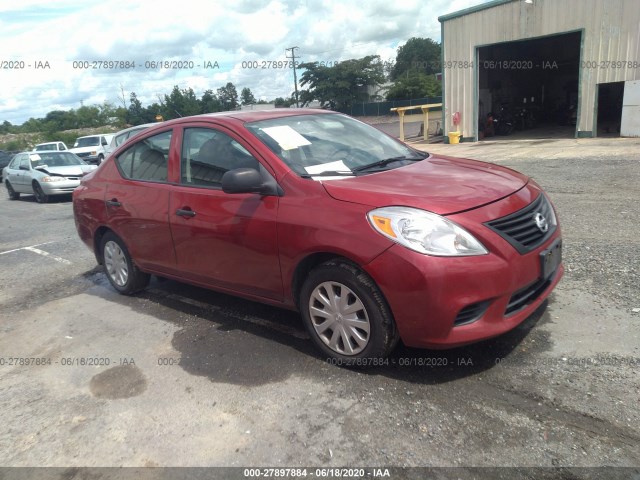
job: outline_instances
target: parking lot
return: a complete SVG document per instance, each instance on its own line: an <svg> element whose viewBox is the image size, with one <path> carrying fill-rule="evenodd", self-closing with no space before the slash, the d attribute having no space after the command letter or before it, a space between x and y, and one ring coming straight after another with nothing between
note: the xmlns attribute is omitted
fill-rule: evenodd
<svg viewBox="0 0 640 480"><path fill-rule="evenodd" d="M545 188L556 205L563 231L566 274L545 308L505 337L446 352L398 348L386 365L358 371L338 367L322 359L311 344L297 314L155 277L147 291L132 297L117 295L76 233L69 197L41 205L25 194L19 201L0 200L0 410L0 466L410 466L640 467L640 247L640 139L609 139L482 142L456 145L417 145L428 151L495 162L530 175Z"/></svg>

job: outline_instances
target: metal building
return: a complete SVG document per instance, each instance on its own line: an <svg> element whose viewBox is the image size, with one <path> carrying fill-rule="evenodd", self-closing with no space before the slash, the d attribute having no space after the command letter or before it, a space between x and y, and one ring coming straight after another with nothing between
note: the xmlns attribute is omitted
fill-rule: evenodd
<svg viewBox="0 0 640 480"><path fill-rule="evenodd" d="M510 124L512 129L559 128L575 137L590 137L603 135L640 136L640 0L494 0L469 9L439 17L441 23L443 59L443 116L444 132L461 131L463 140L479 140L498 131L504 135ZM459 127L453 126L452 117L458 111L461 117Z"/></svg>

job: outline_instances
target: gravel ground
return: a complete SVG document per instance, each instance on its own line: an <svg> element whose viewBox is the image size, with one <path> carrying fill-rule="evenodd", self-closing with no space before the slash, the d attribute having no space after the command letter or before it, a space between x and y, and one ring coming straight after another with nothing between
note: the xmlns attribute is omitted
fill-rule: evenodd
<svg viewBox="0 0 640 480"><path fill-rule="evenodd" d="M398 348L387 365L364 370L339 369L318 356L301 325L299 315L171 281L154 280L147 291L132 297L117 296L76 234L69 199L40 206L27 196L17 202L1 201L0 264L0 357L49 357L52 365L0 367L0 466L127 467L182 466L463 467L452 471L401 471L390 478L453 478L458 479L537 478L640 478L640 310L639 263L640 139L595 140L495 141L456 145L418 145L429 151L496 162L530 175L546 189L557 207L563 231L566 274L546 306L509 334L486 342L445 352ZM54 479L113 478L101 472L73 469L56 470ZM110 357L110 366L61 365L62 358ZM578 471L534 470L471 470L467 467L585 468ZM15 472L34 479L32 471L0 471L0 478L17 478ZM50 256L43 256L23 248L35 245ZM121 363L123 359L135 359L135 366ZM215 475L203 470L200 479Z"/></svg>

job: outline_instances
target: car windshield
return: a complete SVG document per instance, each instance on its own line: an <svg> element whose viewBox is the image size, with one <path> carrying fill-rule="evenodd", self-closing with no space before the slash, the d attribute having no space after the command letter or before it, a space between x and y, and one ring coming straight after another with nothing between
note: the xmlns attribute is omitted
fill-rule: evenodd
<svg viewBox="0 0 640 480"><path fill-rule="evenodd" d="M54 144L43 144L41 145L37 145L35 148L36 152L37 151L56 150L56 145Z"/></svg>
<svg viewBox="0 0 640 480"><path fill-rule="evenodd" d="M248 123L246 127L266 145L295 172L301 176L322 175L352 175L372 172L401 166L407 163L425 158L427 154L415 150L389 137L373 127L341 114L315 114L309 115L290 116Z"/></svg>
<svg viewBox="0 0 640 480"><path fill-rule="evenodd" d="M82 137L77 139L74 145L75 148L86 147L95 146L99 146L100 144L99 137Z"/></svg>
<svg viewBox="0 0 640 480"><path fill-rule="evenodd" d="M80 165L85 165L85 162L73 154L68 152L44 152L36 154L31 154L30 157L32 167L44 166L51 167L56 167Z"/></svg>

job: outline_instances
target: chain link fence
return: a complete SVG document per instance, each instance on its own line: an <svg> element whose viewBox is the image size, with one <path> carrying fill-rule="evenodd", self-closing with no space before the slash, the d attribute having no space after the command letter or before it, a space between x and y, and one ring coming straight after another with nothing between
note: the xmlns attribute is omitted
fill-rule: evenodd
<svg viewBox="0 0 640 480"><path fill-rule="evenodd" d="M355 117L362 116L376 116L391 115L390 108L402 107L426 104L438 103L442 103L442 96L437 97L428 97L415 99L401 100L393 100L381 102L361 103L352 105L350 109L345 109L342 113L348 114ZM440 109L432 109L429 113L440 111Z"/></svg>

